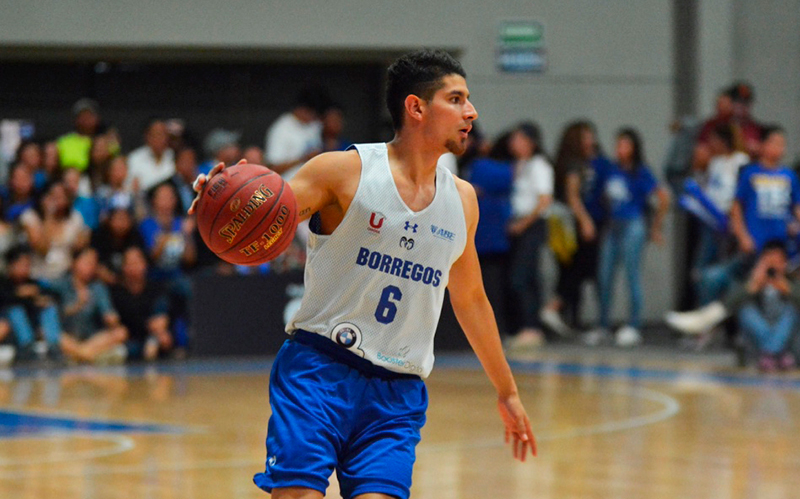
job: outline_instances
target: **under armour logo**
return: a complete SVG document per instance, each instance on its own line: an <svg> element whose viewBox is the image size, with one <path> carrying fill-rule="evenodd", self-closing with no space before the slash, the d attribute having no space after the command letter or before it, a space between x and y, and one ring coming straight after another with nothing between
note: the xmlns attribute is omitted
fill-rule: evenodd
<svg viewBox="0 0 800 499"><path fill-rule="evenodd" d="M413 233L417 233L418 224L413 224L413 225L408 221L405 222L405 227L404 227L406 231L411 230L412 230Z"/></svg>
<svg viewBox="0 0 800 499"><path fill-rule="evenodd" d="M401 238L399 246L404 248L408 250L411 250L414 246L415 243L413 238L406 238L405 236Z"/></svg>

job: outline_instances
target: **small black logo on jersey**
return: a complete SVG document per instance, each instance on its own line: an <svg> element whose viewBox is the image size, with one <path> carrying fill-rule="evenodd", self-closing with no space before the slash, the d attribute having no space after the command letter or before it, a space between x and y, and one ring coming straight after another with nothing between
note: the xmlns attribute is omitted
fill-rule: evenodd
<svg viewBox="0 0 800 499"><path fill-rule="evenodd" d="M413 233L417 233L418 225L417 223L411 224L409 221L405 221L405 224L404 229L407 231L411 230Z"/></svg>
<svg viewBox="0 0 800 499"><path fill-rule="evenodd" d="M411 250L414 246L415 243L414 239L403 236L400 241L400 247L402 247L408 250Z"/></svg>

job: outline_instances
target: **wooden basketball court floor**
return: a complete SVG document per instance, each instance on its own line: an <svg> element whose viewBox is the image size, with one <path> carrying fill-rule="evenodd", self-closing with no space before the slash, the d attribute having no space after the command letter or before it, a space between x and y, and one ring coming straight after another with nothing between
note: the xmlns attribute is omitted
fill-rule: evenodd
<svg viewBox="0 0 800 499"><path fill-rule="evenodd" d="M697 498L800 498L800 378L796 375L765 376L699 358L679 358L613 352L607 355L588 350L554 351L548 349L513 363L539 444L539 457L522 464L512 460L510 449L504 445L493 392L472 355L441 355L429 381L430 407L417 458L412 497L436 499ZM177 364L112 368L26 369L0 372L0 499L193 498L201 499L269 497L251 484L252 475L263 469L265 428L269 412L267 392L270 360L192 360ZM328 497L339 497L334 478Z"/></svg>

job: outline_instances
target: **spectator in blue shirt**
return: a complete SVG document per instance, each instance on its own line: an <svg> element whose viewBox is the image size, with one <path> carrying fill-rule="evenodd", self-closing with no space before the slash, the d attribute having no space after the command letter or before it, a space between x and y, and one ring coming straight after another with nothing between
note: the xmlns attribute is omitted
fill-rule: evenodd
<svg viewBox="0 0 800 499"><path fill-rule="evenodd" d="M800 219L800 183L795 173L786 166L781 164L786 148L784 132L780 127L765 127L764 132L760 160L742 170L737 186L735 199L732 207L731 216L732 231L736 237L742 252L751 255L759 252L767 241L774 240L787 241L789 236L788 229L789 223L794 219Z"/></svg>
<svg viewBox="0 0 800 499"><path fill-rule="evenodd" d="M657 195L659 203L650 228L650 239L659 244L663 243L662 224L669 202L667 190L659 184L645 163L641 139L635 130L626 127L617 134L617 163L610 168L602 182L602 190L608 208L609 220L602 236L598 279L600 291L600 328L588 333L583 339L594 346L609 336L610 320L616 266L620 263L624 265L631 298L630 321L616 332L616 343L620 346L632 346L641 342L640 325L644 298L641 285L640 270L643 249L647 238L646 213L650 196Z"/></svg>

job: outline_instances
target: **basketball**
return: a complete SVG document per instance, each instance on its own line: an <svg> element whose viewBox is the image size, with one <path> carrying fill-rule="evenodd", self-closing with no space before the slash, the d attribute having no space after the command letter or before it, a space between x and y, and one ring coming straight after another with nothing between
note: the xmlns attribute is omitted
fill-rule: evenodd
<svg viewBox="0 0 800 499"><path fill-rule="evenodd" d="M284 251L292 241L297 227L297 212L296 201L290 187L278 174L263 166L252 164L239 164L224 169L208 181L204 187L197 208L197 226L203 241L220 258L230 263L244 265L257 265L270 261Z"/></svg>

